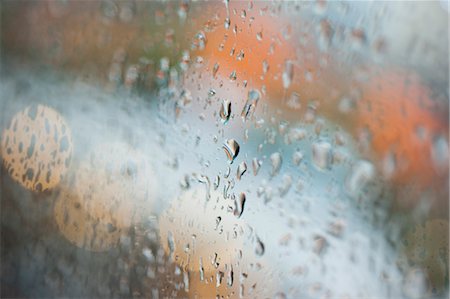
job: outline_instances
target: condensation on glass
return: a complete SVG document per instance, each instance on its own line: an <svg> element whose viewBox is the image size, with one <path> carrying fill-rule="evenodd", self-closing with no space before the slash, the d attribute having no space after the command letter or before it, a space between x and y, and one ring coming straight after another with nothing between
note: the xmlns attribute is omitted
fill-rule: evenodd
<svg viewBox="0 0 450 299"><path fill-rule="evenodd" d="M1 84L0 88L1 210L1 297L94 298L439 298L448 297L449 93L448 3L444 1L413 2L299 1L226 1L209 2L171 1L9 1L1 3Z"/></svg>

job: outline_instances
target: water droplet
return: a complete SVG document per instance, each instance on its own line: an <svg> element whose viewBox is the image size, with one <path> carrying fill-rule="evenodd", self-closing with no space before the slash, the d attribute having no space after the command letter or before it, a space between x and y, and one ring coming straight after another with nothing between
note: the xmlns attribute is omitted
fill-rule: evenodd
<svg viewBox="0 0 450 299"><path fill-rule="evenodd" d="M341 219L337 219L335 220L329 224L328 231L330 234L336 237L341 237L345 228L345 222Z"/></svg>
<svg viewBox="0 0 450 299"><path fill-rule="evenodd" d="M198 182L205 184L206 192L206 200L209 200L211 196L210 193L210 180L208 176L202 175L196 175Z"/></svg>
<svg viewBox="0 0 450 299"><path fill-rule="evenodd" d="M263 74L266 74L268 72L269 68L269 62L268 64L267 60L263 60L262 64L263 68Z"/></svg>
<svg viewBox="0 0 450 299"><path fill-rule="evenodd" d="M258 41L262 41L263 37L262 31L256 33L256 37Z"/></svg>
<svg viewBox="0 0 450 299"><path fill-rule="evenodd" d="M222 218L219 216L217 217L216 218L216 225L214 230L217 230L221 222Z"/></svg>
<svg viewBox="0 0 450 299"><path fill-rule="evenodd" d="M204 279L204 270L202 262L202 258L200 256L199 261L199 266L200 280L203 281Z"/></svg>
<svg viewBox="0 0 450 299"><path fill-rule="evenodd" d="M255 110L256 110L257 103L260 99L261 95L259 91L255 89L254 89L250 91L249 90L247 100L241 114L242 119L245 121L249 120L253 115Z"/></svg>
<svg viewBox="0 0 450 299"><path fill-rule="evenodd" d="M288 107L295 110L299 110L301 108L300 97L298 93L297 92L293 92L290 97L286 104Z"/></svg>
<svg viewBox="0 0 450 299"><path fill-rule="evenodd" d="M333 34L333 30L330 23L326 20L322 20L319 25L319 28L318 43L320 51L324 52L328 50L331 44Z"/></svg>
<svg viewBox="0 0 450 299"><path fill-rule="evenodd" d="M233 285L234 278L234 274L232 265L230 265L230 268L227 274L227 283L228 287L232 287Z"/></svg>
<svg viewBox="0 0 450 299"><path fill-rule="evenodd" d="M201 31L197 33L194 42L194 48L198 48L200 50L204 50L207 41L205 33L202 31Z"/></svg>
<svg viewBox="0 0 450 299"><path fill-rule="evenodd" d="M228 121L230 117L231 113L231 101L226 99L224 99L221 106L219 113L219 115L221 119L223 124L226 124Z"/></svg>
<svg viewBox="0 0 450 299"><path fill-rule="evenodd" d="M180 181L180 187L183 189L188 189L190 186L189 180L189 176L187 175L185 175Z"/></svg>
<svg viewBox="0 0 450 299"><path fill-rule="evenodd" d="M228 17L226 17L224 23L224 28L228 30L230 27L231 21L230 23L230 18Z"/></svg>
<svg viewBox="0 0 450 299"><path fill-rule="evenodd" d="M247 165L244 161L240 163L237 169L237 173L236 175L238 180L240 180L242 176L247 170Z"/></svg>
<svg viewBox="0 0 450 299"><path fill-rule="evenodd" d="M288 89L290 87L293 77L294 74L293 65L292 61L286 59L284 69L282 76L283 86L284 89Z"/></svg>
<svg viewBox="0 0 450 299"><path fill-rule="evenodd" d="M252 163L254 177L255 176L257 175L262 164L262 161L258 159L256 158L257 157L253 158Z"/></svg>
<svg viewBox="0 0 450 299"><path fill-rule="evenodd" d="M240 148L239 144L233 139L229 139L225 141L223 145L224 150L230 163L231 164L237 156L239 152Z"/></svg>
<svg viewBox="0 0 450 299"><path fill-rule="evenodd" d="M214 190L217 190L220 184L220 177L218 174L215 179L214 184L213 183Z"/></svg>
<svg viewBox="0 0 450 299"><path fill-rule="evenodd" d="M278 294L277 292L273 298L274 299L285 299L287 298L285 294L282 292L278 292Z"/></svg>
<svg viewBox="0 0 450 299"><path fill-rule="evenodd" d="M237 77L236 72L237 71L233 70L229 77L229 78L231 81L235 81Z"/></svg>
<svg viewBox="0 0 450 299"><path fill-rule="evenodd" d="M241 193L239 196L239 198L235 198L234 201L234 207L233 212L234 216L238 217L239 218L242 214L244 210L245 200L246 202L246 197L245 193Z"/></svg>
<svg viewBox="0 0 450 299"><path fill-rule="evenodd" d="M279 191L280 197L282 197L286 195L290 189L292 184L292 180L291 176L286 174L286 175L283 176L282 183L280 187L279 186Z"/></svg>
<svg viewBox="0 0 450 299"><path fill-rule="evenodd" d="M220 287L224 273L220 271L217 271L216 274L216 286L217 288Z"/></svg>
<svg viewBox="0 0 450 299"><path fill-rule="evenodd" d="M346 180L345 186L348 193L352 196L357 196L360 191L366 186L366 184L373 180L375 176L375 168L371 162L364 160L360 160L352 167L348 176Z"/></svg>
<svg viewBox="0 0 450 299"><path fill-rule="evenodd" d="M216 77L216 75L219 69L219 63L216 62L213 67L212 74L215 79Z"/></svg>
<svg viewBox="0 0 450 299"><path fill-rule="evenodd" d="M183 276L184 290L185 292L189 292L189 272L186 270L183 271Z"/></svg>
<svg viewBox="0 0 450 299"><path fill-rule="evenodd" d="M242 48L238 54L237 54L236 58L238 61L242 61L244 59L245 55L244 49L243 51Z"/></svg>
<svg viewBox="0 0 450 299"><path fill-rule="evenodd" d="M274 152L270 157L270 159L272 167L271 175L273 176L277 174L279 171L281 167L282 163L282 157L280 153L278 152Z"/></svg>
<svg viewBox="0 0 450 299"><path fill-rule="evenodd" d="M439 170L443 170L448 169L449 153L449 147L448 142L444 136L438 136L434 141L432 146L431 153L433 163L435 168Z"/></svg>
<svg viewBox="0 0 450 299"><path fill-rule="evenodd" d="M262 242L258 237L256 237L255 244L255 254L259 256L262 256L264 254L265 250L264 244Z"/></svg>
<svg viewBox="0 0 450 299"><path fill-rule="evenodd" d="M316 235L314 238L313 252L319 255L322 255L328 243L324 236Z"/></svg>
<svg viewBox="0 0 450 299"><path fill-rule="evenodd" d="M225 174L224 172L224 177L225 179L228 178L231 172L231 168L228 164L227 167Z"/></svg>
<svg viewBox="0 0 450 299"><path fill-rule="evenodd" d="M325 141L319 141L312 144L312 158L314 165L320 169L328 169L330 166L332 161L331 144Z"/></svg>
<svg viewBox="0 0 450 299"><path fill-rule="evenodd" d="M303 159L303 153L299 151L297 151L293 153L293 157L292 158L294 165L298 166L301 162Z"/></svg>

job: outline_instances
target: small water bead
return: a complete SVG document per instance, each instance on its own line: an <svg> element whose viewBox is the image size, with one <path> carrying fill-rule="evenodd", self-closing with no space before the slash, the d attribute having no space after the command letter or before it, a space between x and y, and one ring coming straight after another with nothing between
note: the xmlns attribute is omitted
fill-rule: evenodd
<svg viewBox="0 0 450 299"><path fill-rule="evenodd" d="M224 28L228 30L230 27L231 22L229 17L226 17L224 23Z"/></svg>
<svg viewBox="0 0 450 299"><path fill-rule="evenodd" d="M240 180L242 176L247 170L247 165L244 160L243 162L240 163L237 169L237 173L236 176L238 180Z"/></svg>
<svg viewBox="0 0 450 299"><path fill-rule="evenodd" d="M298 93L297 92L293 92L290 97L286 103L286 105L290 108L295 110L299 110L301 107L300 97Z"/></svg>
<svg viewBox="0 0 450 299"><path fill-rule="evenodd" d="M220 184L220 177L218 174L215 179L213 184L214 190L217 190Z"/></svg>
<svg viewBox="0 0 450 299"><path fill-rule="evenodd" d="M354 166L352 167L350 172L346 179L345 186L347 192L352 196L357 196L360 191L371 181L375 178L375 168L372 163L366 160L361 160L356 162Z"/></svg>
<svg viewBox="0 0 450 299"><path fill-rule="evenodd" d="M226 99L224 99L221 106L219 113L219 115L221 119L223 124L226 124L228 121L231 115L231 101Z"/></svg>
<svg viewBox="0 0 450 299"><path fill-rule="evenodd" d="M229 77L229 78L231 81L235 81L237 78L236 72L237 71L233 70Z"/></svg>
<svg viewBox="0 0 450 299"><path fill-rule="evenodd" d="M236 58L238 61L242 61L244 59L245 55L244 49L243 51L242 48L238 54L237 54Z"/></svg>
<svg viewBox="0 0 450 299"><path fill-rule="evenodd" d="M241 217L242 214L244 210L245 200L246 202L246 197L245 193L241 193L238 198L235 198L234 201L234 205L233 212L234 216L239 217L237 218Z"/></svg>
<svg viewBox="0 0 450 299"><path fill-rule="evenodd" d="M258 41L262 41L263 39L263 35L261 31L256 33L256 37Z"/></svg>
<svg viewBox="0 0 450 299"><path fill-rule="evenodd" d="M285 61L284 70L282 76L283 87L284 89L288 89L290 86L293 79L294 73L293 65L292 61L288 60Z"/></svg>
<svg viewBox="0 0 450 299"><path fill-rule="evenodd" d="M256 256L261 256L263 255L265 251L265 247L262 241L257 237L256 236L255 244L255 248L254 248Z"/></svg>
<svg viewBox="0 0 450 299"><path fill-rule="evenodd" d="M256 157L252 159L252 164L254 177L255 176L257 175L262 164L262 161L258 159Z"/></svg>
<svg viewBox="0 0 450 299"><path fill-rule="evenodd" d="M297 166L300 165L301 161L302 161L304 156L302 152L298 151L295 151L293 154L292 158L293 164Z"/></svg>
<svg viewBox="0 0 450 299"><path fill-rule="evenodd" d="M267 60L263 60L262 65L263 74L266 74L268 72L269 68L269 62L268 64Z"/></svg>
<svg viewBox="0 0 450 299"><path fill-rule="evenodd" d="M287 174L283 176L282 183L279 187L279 191L280 197L282 197L286 195L289 191L292 185L292 177L289 175Z"/></svg>
<svg viewBox="0 0 450 299"><path fill-rule="evenodd" d="M248 92L247 100L245 104L241 113L241 116L245 122L246 121L249 120L253 115L256 109L256 108L258 102L261 97L261 95L259 91L255 89L254 89Z"/></svg>
<svg viewBox="0 0 450 299"><path fill-rule="evenodd" d="M439 170L443 170L447 169L448 171L449 151L449 143L447 139L443 136L438 136L438 137L434 139L431 151L431 155L433 163L435 168Z"/></svg>
<svg viewBox="0 0 450 299"><path fill-rule="evenodd" d="M282 157L280 153L278 152L274 152L270 157L270 159L272 167L271 175L273 176L277 174L279 171L281 167L282 163Z"/></svg>
<svg viewBox="0 0 450 299"><path fill-rule="evenodd" d="M226 154L230 164L232 163L239 153L240 147L238 143L233 139L228 139L224 142L223 147Z"/></svg>
<svg viewBox="0 0 450 299"><path fill-rule="evenodd" d="M332 159L331 144L325 141L319 141L312 144L312 158L314 165L320 169L329 169L332 161Z"/></svg>
<svg viewBox="0 0 450 299"><path fill-rule="evenodd" d="M212 72L213 77L216 78L217 73L219 69L219 63L216 62L213 67Z"/></svg>

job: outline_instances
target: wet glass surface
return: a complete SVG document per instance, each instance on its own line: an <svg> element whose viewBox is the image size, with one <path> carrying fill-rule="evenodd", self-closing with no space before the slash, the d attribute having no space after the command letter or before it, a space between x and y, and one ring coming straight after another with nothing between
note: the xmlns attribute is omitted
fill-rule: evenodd
<svg viewBox="0 0 450 299"><path fill-rule="evenodd" d="M448 298L449 213L449 92L448 5L445 1L389 2L324 1L306 2L250 1L191 2L187 1L2 1L1 5L0 153L1 157L1 298Z"/></svg>

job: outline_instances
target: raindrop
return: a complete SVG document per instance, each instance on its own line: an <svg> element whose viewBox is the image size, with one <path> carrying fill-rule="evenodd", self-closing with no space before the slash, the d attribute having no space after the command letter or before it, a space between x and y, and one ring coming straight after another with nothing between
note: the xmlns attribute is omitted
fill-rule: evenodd
<svg viewBox="0 0 450 299"><path fill-rule="evenodd" d="M228 159L230 164L233 163L234 160L237 156L239 152L240 147L238 143L233 139L229 139L224 142L223 147Z"/></svg>
<svg viewBox="0 0 450 299"><path fill-rule="evenodd" d="M202 262L202 258L200 256L199 263L199 272L200 280L203 281L204 279L204 270Z"/></svg>
<svg viewBox="0 0 450 299"><path fill-rule="evenodd" d="M208 177L209 176L202 175L198 175L197 178L198 182L205 184L206 192L206 200L209 200L211 196L210 193L210 181Z"/></svg>
<svg viewBox="0 0 450 299"><path fill-rule="evenodd" d="M219 216L217 217L216 218L216 225L214 230L217 230L221 222L222 218Z"/></svg>
<svg viewBox="0 0 450 299"><path fill-rule="evenodd" d="M292 61L286 59L284 69L282 76L283 86L284 89L288 89L290 87L293 77L294 74L293 69L293 65Z"/></svg>
<svg viewBox="0 0 450 299"><path fill-rule="evenodd" d="M322 20L319 25L319 30L318 41L319 49L323 52L327 51L330 47L333 35L333 30L331 24L326 20Z"/></svg>
<svg viewBox="0 0 450 299"><path fill-rule="evenodd" d="M234 216L238 217L239 218L242 214L244 210L245 200L246 202L246 197L245 193L241 193L238 198L235 198L234 201L234 207L233 212Z"/></svg>
<svg viewBox="0 0 450 299"><path fill-rule="evenodd" d="M205 46L206 46L206 42L207 42L205 33L202 31L201 31L196 34L196 40L197 46L199 50L204 50Z"/></svg>
<svg viewBox="0 0 450 299"><path fill-rule="evenodd" d="M314 242L313 249L314 253L319 254L317 255L322 255L322 254L327 246L328 243L326 239L322 236L316 235L314 238Z"/></svg>
<svg viewBox="0 0 450 299"><path fill-rule="evenodd" d="M242 119L245 121L249 120L253 115L256 109L257 103L260 99L261 95L259 91L255 89L254 89L250 91L249 90L247 100L241 114Z"/></svg>
<svg viewBox="0 0 450 299"><path fill-rule="evenodd" d="M216 93L216 91L215 90L211 88L208 92L208 97L213 97Z"/></svg>
<svg viewBox="0 0 450 299"><path fill-rule="evenodd" d="M229 77L229 78L231 81L235 81L237 77L236 72L237 71L233 70Z"/></svg>
<svg viewBox="0 0 450 299"><path fill-rule="evenodd" d="M183 277L184 287L185 292L189 292L189 272L185 270L183 273Z"/></svg>
<svg viewBox="0 0 450 299"><path fill-rule="evenodd" d="M336 237L341 237L345 228L345 222L341 219L337 219L329 224L328 231L330 234Z"/></svg>
<svg viewBox="0 0 450 299"><path fill-rule="evenodd" d="M247 170L247 165L244 161L240 163L237 169L237 173L236 175L238 180L240 180L242 176Z"/></svg>
<svg viewBox="0 0 450 299"><path fill-rule="evenodd" d="M220 287L224 273L220 271L217 271L216 274L216 287Z"/></svg>
<svg viewBox="0 0 450 299"><path fill-rule="evenodd" d="M287 298L285 294L282 292L278 292L278 294L277 292L273 298L274 299L285 299Z"/></svg>
<svg viewBox="0 0 450 299"><path fill-rule="evenodd" d="M216 62L213 67L212 74L215 79L216 77L216 75L219 69L219 63Z"/></svg>
<svg viewBox="0 0 450 299"><path fill-rule="evenodd" d="M256 37L258 41L262 41L263 37L261 30L260 32L258 32L256 33Z"/></svg>
<svg viewBox="0 0 450 299"><path fill-rule="evenodd" d="M298 93L297 92L293 92L290 97L286 104L288 107L295 110L299 110L301 108L300 97Z"/></svg>
<svg viewBox="0 0 450 299"><path fill-rule="evenodd" d="M230 117L231 113L231 101L226 99L224 99L220 108L219 115L221 119L223 124L226 124L228 121Z"/></svg>
<svg viewBox="0 0 450 299"><path fill-rule="evenodd" d="M258 159L256 158L257 157L253 158L252 163L254 177L255 176L257 175L262 164L262 161Z"/></svg>
<svg viewBox="0 0 450 299"><path fill-rule="evenodd" d="M262 64L263 66L263 74L266 74L267 73L269 69L269 65L267 61L268 60L263 60Z"/></svg>
<svg viewBox="0 0 450 299"><path fill-rule="evenodd" d="M280 197L282 197L286 195L290 189L292 185L292 180L291 176L286 174L286 175L283 176L282 183L280 187L279 186L279 191Z"/></svg>
<svg viewBox="0 0 450 299"><path fill-rule="evenodd" d="M448 169L449 151L449 147L448 142L444 136L440 136L434 139L431 151L432 160L435 167L435 168L440 169Z"/></svg>
<svg viewBox="0 0 450 299"><path fill-rule="evenodd" d="M227 285L230 287L232 287L234 278L234 274L232 265L230 265L230 269L227 274Z"/></svg>
<svg viewBox="0 0 450 299"><path fill-rule="evenodd" d="M297 151L293 153L293 157L292 158L294 165L298 166L301 162L303 159L303 153L299 151Z"/></svg>
<svg viewBox="0 0 450 299"><path fill-rule="evenodd" d="M257 237L256 236L255 247L255 254L259 256L262 256L264 253L265 249L264 245L261 240Z"/></svg>
<svg viewBox="0 0 450 299"><path fill-rule="evenodd" d="M375 175L375 169L372 163L368 161L364 160L360 160L353 166L346 180L345 186L347 191L350 195L355 196L365 187L367 183L374 179Z"/></svg>
<svg viewBox="0 0 450 299"><path fill-rule="evenodd" d="M224 28L228 30L230 27L231 21L230 23L230 18L228 17L226 17L224 23Z"/></svg>
<svg viewBox="0 0 450 299"><path fill-rule="evenodd" d="M320 169L328 169L330 166L332 161L331 144L325 141L319 141L312 144L312 158L314 165Z"/></svg>
<svg viewBox="0 0 450 299"><path fill-rule="evenodd" d="M218 174L215 179L214 184L213 183L214 190L217 190L220 184L220 177Z"/></svg>
<svg viewBox="0 0 450 299"><path fill-rule="evenodd" d="M277 174L279 171L281 167L282 163L282 157L280 153L278 152L274 152L270 157L270 159L272 167L271 175L273 176Z"/></svg>
<svg viewBox="0 0 450 299"><path fill-rule="evenodd" d="M238 61L242 61L244 58L245 54L244 50L241 49L239 53L237 54L236 58Z"/></svg>
<svg viewBox="0 0 450 299"><path fill-rule="evenodd" d="M225 173L224 174L224 178L228 178L231 172L231 167L227 165L227 168Z"/></svg>

